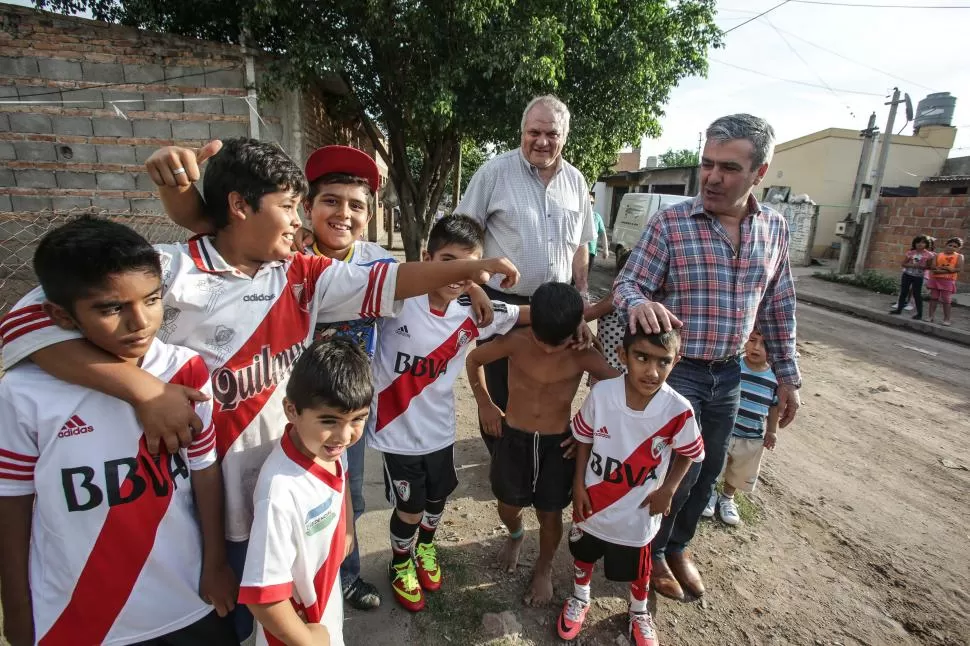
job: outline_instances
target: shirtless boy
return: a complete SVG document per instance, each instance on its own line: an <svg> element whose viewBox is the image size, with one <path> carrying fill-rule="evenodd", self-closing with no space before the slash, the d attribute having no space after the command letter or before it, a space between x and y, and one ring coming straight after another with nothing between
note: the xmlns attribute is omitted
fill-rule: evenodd
<svg viewBox="0 0 970 646"><path fill-rule="evenodd" d="M492 490L498 501L499 516L510 534L499 555L499 564L508 572L514 571L524 536L522 511L530 505L535 508L540 527L540 550L530 586L524 600L528 606L548 603L554 595L551 574L553 558L562 536L562 510L570 505L575 449L569 428L572 402L585 371L599 381L620 375L596 349L572 350L570 344L583 318L584 302L578 291L567 284L551 282L540 286L531 298L531 329L520 329L479 347L469 354L466 362L470 382L478 404L481 424L486 433L496 438L490 471ZM483 365L507 357L509 365L509 400L505 415L493 402L486 388Z"/></svg>

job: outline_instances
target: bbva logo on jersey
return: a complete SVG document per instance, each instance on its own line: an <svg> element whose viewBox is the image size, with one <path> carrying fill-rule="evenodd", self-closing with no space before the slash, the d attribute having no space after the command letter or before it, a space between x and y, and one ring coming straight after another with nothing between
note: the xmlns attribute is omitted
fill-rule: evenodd
<svg viewBox="0 0 970 646"><path fill-rule="evenodd" d="M448 365L448 359L436 359L431 357L415 356L399 351L396 357L394 371L398 374L410 373L413 377L422 377L427 376L434 379L445 373Z"/></svg>
<svg viewBox="0 0 970 646"><path fill-rule="evenodd" d="M165 497L178 488L177 477L187 482L190 476L188 466L180 453L163 455L156 464L146 454L103 462L103 479L99 478L95 468L87 465L62 469L62 485L68 512L85 511L97 508L106 500L109 508L134 502L147 493L152 493L157 497Z"/></svg>

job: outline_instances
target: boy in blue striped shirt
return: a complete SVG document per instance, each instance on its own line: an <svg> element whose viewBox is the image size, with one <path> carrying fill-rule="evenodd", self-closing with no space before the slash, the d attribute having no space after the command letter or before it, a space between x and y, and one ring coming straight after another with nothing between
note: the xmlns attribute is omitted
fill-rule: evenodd
<svg viewBox="0 0 970 646"><path fill-rule="evenodd" d="M730 441L727 459L721 476L723 480L723 492L720 496L714 491L703 513L703 517L713 517L716 508L723 523L732 526L740 524L741 519L733 496L738 489L746 493L753 492L759 475L762 457L765 449L771 450L775 448L779 416L777 391L778 383L775 375L768 363L763 337L758 330L754 330L745 345L745 355L741 363L741 389L740 404Z"/></svg>

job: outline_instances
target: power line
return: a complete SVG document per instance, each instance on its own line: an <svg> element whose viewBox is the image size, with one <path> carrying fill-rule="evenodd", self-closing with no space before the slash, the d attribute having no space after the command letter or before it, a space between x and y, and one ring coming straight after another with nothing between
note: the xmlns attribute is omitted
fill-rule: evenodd
<svg viewBox="0 0 970 646"><path fill-rule="evenodd" d="M803 4L833 6L844 7L877 8L917 9L970 9L970 5L902 5L898 4L850 3L836 2L821 0L791 0L797 3Z"/></svg>
<svg viewBox="0 0 970 646"><path fill-rule="evenodd" d="M792 1L793 0L783 0L782 2L768 9L748 20L730 29L724 31L722 35L726 35L731 32L759 18Z"/></svg>
<svg viewBox="0 0 970 646"><path fill-rule="evenodd" d="M884 93L865 92L865 91L835 88L829 86L775 76L773 75L716 59L711 58L711 61L748 72L783 82L824 89L831 91L837 91L843 93L879 97L884 97Z"/></svg>

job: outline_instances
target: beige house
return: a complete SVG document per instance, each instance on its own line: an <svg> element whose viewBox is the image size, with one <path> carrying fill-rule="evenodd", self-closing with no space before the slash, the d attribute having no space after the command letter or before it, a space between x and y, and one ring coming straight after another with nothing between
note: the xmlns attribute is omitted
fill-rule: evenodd
<svg viewBox="0 0 970 646"><path fill-rule="evenodd" d="M864 141L857 130L829 128L778 145L763 185L765 195L771 186L790 187L792 196L806 193L821 207L811 253L816 256L825 255L835 242L842 242L835 232L837 222L843 220L852 209L850 202ZM956 136L956 128L945 126L923 126L916 135L892 135L884 183L884 196L888 188L911 187L913 196L924 178L939 175ZM874 169L880 145L874 145L868 169ZM872 180L871 171L867 176L863 197L869 197Z"/></svg>

